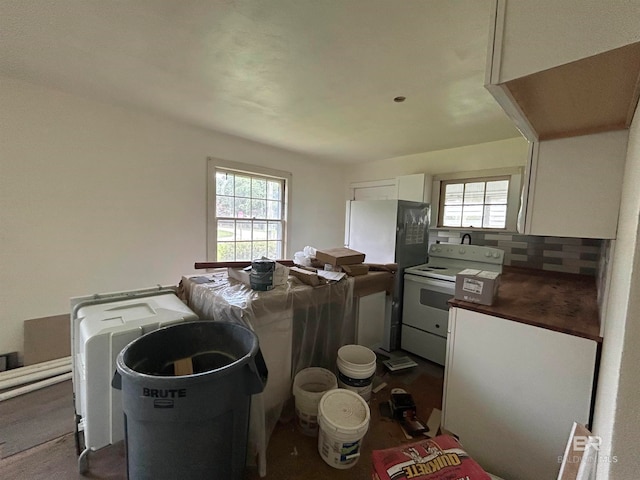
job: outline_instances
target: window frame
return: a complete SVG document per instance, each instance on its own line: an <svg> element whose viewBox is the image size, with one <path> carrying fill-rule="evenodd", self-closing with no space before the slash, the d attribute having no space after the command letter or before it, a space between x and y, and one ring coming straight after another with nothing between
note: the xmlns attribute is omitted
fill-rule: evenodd
<svg viewBox="0 0 640 480"><path fill-rule="evenodd" d="M431 228L439 230L501 232L516 232L518 215L520 210L522 186L524 167L513 167L511 168L504 168L475 171L459 172L435 175L433 179L432 198L432 224ZM509 188L507 198L507 212L505 228L474 227L462 226L458 227L442 226L444 195L444 185L454 183L484 182L500 179L509 179Z"/></svg>
<svg viewBox="0 0 640 480"><path fill-rule="evenodd" d="M291 173L265 167L209 157L207 163L207 261L214 262L218 261L217 256L217 222L219 218L227 219L228 217L218 217L216 210L216 173L219 169L245 175L277 179L283 181L284 191L283 190L282 220L274 220L282 223L282 257L287 259L288 251L289 223L290 209Z"/></svg>

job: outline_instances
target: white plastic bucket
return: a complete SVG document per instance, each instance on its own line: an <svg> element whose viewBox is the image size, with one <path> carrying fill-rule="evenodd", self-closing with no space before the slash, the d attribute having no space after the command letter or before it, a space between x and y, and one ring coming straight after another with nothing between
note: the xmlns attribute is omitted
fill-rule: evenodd
<svg viewBox="0 0 640 480"><path fill-rule="evenodd" d="M302 370L296 374L293 384L293 394L295 398L295 407L298 425L303 434L313 436L318 435L318 404L324 393L330 390L338 388L336 376L330 371L323 368L315 367L311 367Z"/></svg>
<svg viewBox="0 0 640 480"><path fill-rule="evenodd" d="M339 387L356 392L363 397L366 401L370 400L372 386L371 385L376 369L376 356L374 352L368 348L360 345L345 345L338 350L337 360L338 374L338 383Z"/></svg>
<svg viewBox="0 0 640 480"><path fill-rule="evenodd" d="M370 417L370 410L368 405L362 397L353 391L342 389L337 389L326 392L321 399L318 406L318 421L320 429L318 439L318 451L325 462L336 469L348 469L357 463L360 455L361 442L369 427Z"/></svg>

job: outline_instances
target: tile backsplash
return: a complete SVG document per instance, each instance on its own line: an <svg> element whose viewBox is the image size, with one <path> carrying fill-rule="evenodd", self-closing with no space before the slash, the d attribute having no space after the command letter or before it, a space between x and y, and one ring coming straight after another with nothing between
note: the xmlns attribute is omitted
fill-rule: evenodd
<svg viewBox="0 0 640 480"><path fill-rule="evenodd" d="M429 233L429 244L438 242L459 244L463 235L468 232L471 236L471 244L501 248L505 253L505 265L515 266L570 273L584 274L595 276L598 272L604 241L599 239L590 239L534 236L506 233L453 231L432 229Z"/></svg>

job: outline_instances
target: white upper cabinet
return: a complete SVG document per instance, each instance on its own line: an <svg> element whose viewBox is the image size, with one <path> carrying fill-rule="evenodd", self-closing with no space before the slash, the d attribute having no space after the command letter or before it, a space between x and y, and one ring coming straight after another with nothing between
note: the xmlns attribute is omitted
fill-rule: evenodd
<svg viewBox="0 0 640 480"><path fill-rule="evenodd" d="M431 176L421 173L419 174L406 175L396 177L397 191L397 198L400 200L405 200L417 202L429 202L431 195Z"/></svg>
<svg viewBox="0 0 640 480"><path fill-rule="evenodd" d="M490 27L490 41L485 81L486 86L528 140L545 140L628 128L638 101L640 68L640 6L637 1L567 0L496 0Z"/></svg>
<svg viewBox="0 0 640 480"><path fill-rule="evenodd" d="M495 0L491 19L485 85L522 133L531 143L531 151L524 184L518 230L525 234L592 238L615 238L629 127L637 107L640 87L640 5L638 1L608 0Z"/></svg>
<svg viewBox="0 0 640 480"><path fill-rule="evenodd" d="M616 237L617 225L628 136L628 130L621 130L533 143L530 153L528 192L520 217L519 232L532 235L612 239Z"/></svg>
<svg viewBox="0 0 640 480"><path fill-rule="evenodd" d="M502 17L497 19L497 29L502 32L495 45L501 47L498 77L493 83L501 83L572 62L636 42L640 40L640 5L637 1L615 0L498 0L497 14Z"/></svg>
<svg viewBox="0 0 640 480"><path fill-rule="evenodd" d="M394 199L428 203L431 199L432 176L422 173L399 176L392 179L358 182L350 184L349 189L349 200L385 200Z"/></svg>

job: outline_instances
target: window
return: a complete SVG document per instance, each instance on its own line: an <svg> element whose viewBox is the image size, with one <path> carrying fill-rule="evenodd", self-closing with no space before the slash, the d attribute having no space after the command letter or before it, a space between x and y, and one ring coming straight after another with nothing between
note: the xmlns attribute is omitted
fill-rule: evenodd
<svg viewBox="0 0 640 480"><path fill-rule="evenodd" d="M209 202L213 215L209 216L209 234L211 238L208 256L216 261L248 261L265 256L274 259L285 258L286 221L286 202L287 180L273 171L273 175L265 174L267 170L247 165L234 164L242 169L230 168L228 161L224 167L219 160L216 165L210 165L210 189ZM288 176L284 171L279 173Z"/></svg>
<svg viewBox="0 0 640 480"><path fill-rule="evenodd" d="M437 228L490 229L509 231L515 231L519 206L522 175L522 169L518 167L483 171L438 175L434 177L434 195L432 203L436 210L434 218Z"/></svg>
<svg viewBox="0 0 640 480"><path fill-rule="evenodd" d="M463 227L504 229L506 227L509 183L509 177L488 179L474 179L466 181L454 180L442 182L441 191L441 203L439 224L444 227Z"/></svg>

